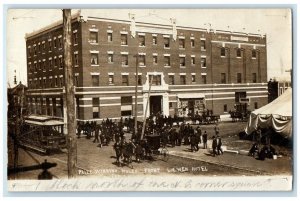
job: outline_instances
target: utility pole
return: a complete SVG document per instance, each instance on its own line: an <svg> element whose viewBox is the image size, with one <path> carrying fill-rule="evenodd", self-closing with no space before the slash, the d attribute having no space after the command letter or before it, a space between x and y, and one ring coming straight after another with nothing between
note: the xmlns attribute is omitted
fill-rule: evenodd
<svg viewBox="0 0 300 201"><path fill-rule="evenodd" d="M138 53L136 56L136 78L135 82L136 80L135 87L135 134L136 136L138 131L137 126L137 115L138 117L137 112L138 114L137 107L138 109L137 104L137 96L138 92L137 94L138 79Z"/></svg>
<svg viewBox="0 0 300 201"><path fill-rule="evenodd" d="M77 151L76 129L75 108L75 93L73 81L72 56L71 58L71 32L72 34L71 25L71 9L63 9L63 29L64 51L64 62L65 94L65 98L67 110L66 116L67 120L67 136L68 158L67 164L68 168L68 178L74 178L76 175Z"/></svg>
<svg viewBox="0 0 300 201"><path fill-rule="evenodd" d="M156 76L156 74L148 76L150 77L150 79L149 88L147 101L144 115L143 124L141 138L139 139L143 139L145 130L146 122L147 113L148 109L148 106L150 98L151 89L153 80L153 76Z"/></svg>

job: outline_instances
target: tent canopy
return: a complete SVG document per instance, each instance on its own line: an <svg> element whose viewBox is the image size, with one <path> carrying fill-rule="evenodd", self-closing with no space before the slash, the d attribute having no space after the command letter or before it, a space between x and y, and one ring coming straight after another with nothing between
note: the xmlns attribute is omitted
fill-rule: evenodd
<svg viewBox="0 0 300 201"><path fill-rule="evenodd" d="M263 128L268 128L272 127L273 130L278 133L285 137L291 138L292 134L292 90L293 89L289 88L280 96L276 99L270 103L252 112L248 121L245 131L248 135L255 131L258 127Z"/></svg>
<svg viewBox="0 0 300 201"><path fill-rule="evenodd" d="M267 115L271 114L278 115L286 117L292 117L292 89L290 88L288 88L283 94L270 103L252 112L253 113L257 115L261 115L263 114Z"/></svg>

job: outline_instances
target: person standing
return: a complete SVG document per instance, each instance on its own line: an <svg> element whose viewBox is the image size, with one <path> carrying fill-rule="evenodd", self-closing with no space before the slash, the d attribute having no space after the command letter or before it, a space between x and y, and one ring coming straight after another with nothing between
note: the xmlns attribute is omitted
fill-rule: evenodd
<svg viewBox="0 0 300 201"><path fill-rule="evenodd" d="M96 142L99 143L99 135L100 129L98 125L96 125L95 128L95 137L93 141L94 144Z"/></svg>
<svg viewBox="0 0 300 201"><path fill-rule="evenodd" d="M116 163L119 167L121 165L121 161L120 160L122 156L122 146L119 140L117 140L114 145L113 147L115 151L116 157Z"/></svg>
<svg viewBox="0 0 300 201"><path fill-rule="evenodd" d="M221 149L222 143L222 141L220 136L218 134L217 139L217 153L218 155L223 154L222 147Z"/></svg>
<svg viewBox="0 0 300 201"><path fill-rule="evenodd" d="M212 145L213 155L215 158L216 153L217 155L216 149L217 151L217 139L214 135L212 139Z"/></svg>
<svg viewBox="0 0 300 201"><path fill-rule="evenodd" d="M207 137L208 137L206 132L205 130L203 136L202 134L203 144L203 148L206 149L207 149Z"/></svg>
<svg viewBox="0 0 300 201"><path fill-rule="evenodd" d="M215 132L216 137L217 136L219 135L219 127L217 122L214 128Z"/></svg>
<svg viewBox="0 0 300 201"><path fill-rule="evenodd" d="M199 142L201 145L201 130L199 126L198 126L195 131L196 139L196 149L198 152L199 148Z"/></svg>

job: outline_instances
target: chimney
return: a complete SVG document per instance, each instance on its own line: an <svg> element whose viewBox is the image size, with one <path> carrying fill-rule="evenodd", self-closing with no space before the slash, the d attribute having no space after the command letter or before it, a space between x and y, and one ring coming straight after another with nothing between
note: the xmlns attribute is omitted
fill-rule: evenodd
<svg viewBox="0 0 300 201"><path fill-rule="evenodd" d="M176 19L174 18L170 18L170 20L172 24L172 30L173 40L176 41L177 37L176 21Z"/></svg>
<svg viewBox="0 0 300 201"><path fill-rule="evenodd" d="M129 17L131 21L131 26L130 27L131 35L134 39L136 35L136 31L135 18L135 14L133 14L129 13Z"/></svg>
<svg viewBox="0 0 300 201"><path fill-rule="evenodd" d="M15 69L14 74L15 72L14 79L14 85L17 85L16 70Z"/></svg>

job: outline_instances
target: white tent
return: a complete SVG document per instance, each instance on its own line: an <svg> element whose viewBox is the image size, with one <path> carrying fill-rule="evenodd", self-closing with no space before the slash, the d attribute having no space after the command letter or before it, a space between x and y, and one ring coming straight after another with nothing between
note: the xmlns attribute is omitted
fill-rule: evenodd
<svg viewBox="0 0 300 201"><path fill-rule="evenodd" d="M266 128L273 127L274 131L280 134L285 137L292 138L292 90L293 89L289 88L280 96L276 99L270 103L252 112L248 121L245 131L249 135L259 127L262 128Z"/></svg>

